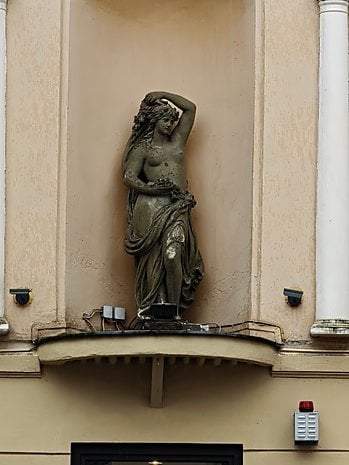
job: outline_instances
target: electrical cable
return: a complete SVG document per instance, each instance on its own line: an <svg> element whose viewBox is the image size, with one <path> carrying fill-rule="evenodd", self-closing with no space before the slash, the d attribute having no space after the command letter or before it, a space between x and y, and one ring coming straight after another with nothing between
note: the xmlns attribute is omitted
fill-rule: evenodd
<svg viewBox="0 0 349 465"><path fill-rule="evenodd" d="M89 313L85 313L82 315L82 319L86 322L86 324L92 328L94 332L97 332L97 330L90 320L91 320L93 316L97 313L101 313L101 309L94 309Z"/></svg>
<svg viewBox="0 0 349 465"><path fill-rule="evenodd" d="M127 328L127 330L132 330L136 328L133 327L133 323L137 321L138 320L138 316L137 316L133 318L129 324Z"/></svg>

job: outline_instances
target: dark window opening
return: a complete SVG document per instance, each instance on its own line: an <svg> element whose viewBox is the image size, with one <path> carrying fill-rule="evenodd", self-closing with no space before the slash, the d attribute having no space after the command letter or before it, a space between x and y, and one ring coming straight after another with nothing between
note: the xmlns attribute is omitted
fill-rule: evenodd
<svg viewBox="0 0 349 465"><path fill-rule="evenodd" d="M149 444L139 443L73 443L71 447L71 465L242 465L243 461L242 457L243 449L241 444L176 444L172 443L168 444L158 443Z"/></svg>

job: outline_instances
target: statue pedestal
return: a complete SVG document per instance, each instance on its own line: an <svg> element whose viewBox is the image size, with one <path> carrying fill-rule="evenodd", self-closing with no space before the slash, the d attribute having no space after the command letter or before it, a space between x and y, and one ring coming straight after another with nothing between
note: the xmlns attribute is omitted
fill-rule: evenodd
<svg viewBox="0 0 349 465"><path fill-rule="evenodd" d="M180 319L172 318L174 319L168 319L138 318L133 328L131 329L136 330L167 332L197 332L206 333L211 330L208 325L204 325L197 323L193 323Z"/></svg>
<svg viewBox="0 0 349 465"><path fill-rule="evenodd" d="M149 313L147 313L146 319L161 321L171 321L180 320L177 314L177 305L174 303L169 303L163 302L161 303L155 303L150 306Z"/></svg>

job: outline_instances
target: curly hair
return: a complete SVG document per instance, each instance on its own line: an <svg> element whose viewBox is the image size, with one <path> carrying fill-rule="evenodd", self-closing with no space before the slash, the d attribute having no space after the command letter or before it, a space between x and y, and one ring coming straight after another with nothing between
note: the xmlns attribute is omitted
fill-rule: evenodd
<svg viewBox="0 0 349 465"><path fill-rule="evenodd" d="M162 100L157 100L153 103L147 103L145 98L141 103L138 113L134 118L131 135L128 142L124 153L123 168L124 170L131 151L140 145L145 144L147 145L151 143L156 123L161 119L165 117L170 117L175 123L179 118L179 112L167 102Z"/></svg>
<svg viewBox="0 0 349 465"><path fill-rule="evenodd" d="M143 143L150 143L152 139L155 126L157 122L164 117L169 117L173 119L173 121L177 121L179 117L178 111L167 102L160 100L156 100L153 104L149 104L144 99L141 103L139 111L135 117L130 140L131 144L135 147Z"/></svg>

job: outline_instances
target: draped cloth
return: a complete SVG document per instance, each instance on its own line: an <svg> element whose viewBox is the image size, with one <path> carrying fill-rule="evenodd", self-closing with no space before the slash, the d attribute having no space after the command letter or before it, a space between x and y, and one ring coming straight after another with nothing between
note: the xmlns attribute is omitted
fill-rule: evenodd
<svg viewBox="0 0 349 465"><path fill-rule="evenodd" d="M129 195L128 214L128 226L125 239L125 248L128 253L135 256L136 264L136 301L138 308L138 312L146 312L152 303L159 302L159 293L162 288L166 288L166 272L164 262L166 250L174 241L181 246L182 280L182 286L180 302L180 310L186 309L193 302L195 291L203 275L204 267L190 219L190 211L195 205L194 197L189 193L182 193L175 199L155 212L147 232L141 237L136 232L134 225L134 215L143 213L134 211L137 198L137 194L131 190Z"/></svg>

